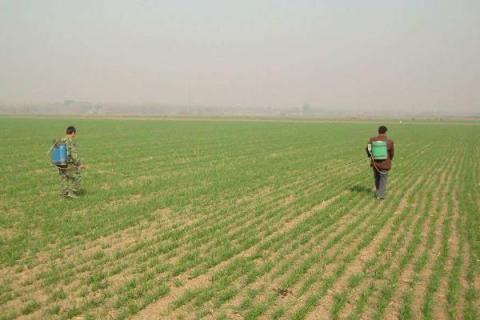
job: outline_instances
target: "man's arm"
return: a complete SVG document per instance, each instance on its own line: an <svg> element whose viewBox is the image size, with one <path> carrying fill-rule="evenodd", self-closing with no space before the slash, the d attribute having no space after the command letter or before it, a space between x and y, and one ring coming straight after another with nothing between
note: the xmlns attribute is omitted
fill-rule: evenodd
<svg viewBox="0 0 480 320"><path fill-rule="evenodd" d="M392 161L393 160L394 154L394 143L395 142L391 141L391 147L388 151L389 153L389 157Z"/></svg>
<svg viewBox="0 0 480 320"><path fill-rule="evenodd" d="M366 153L369 158L371 158L371 155L368 149L368 146L371 142L371 138L370 138L365 149Z"/></svg>
<svg viewBox="0 0 480 320"><path fill-rule="evenodd" d="M78 167L78 166L82 166L81 165L80 157L79 157L77 149L74 143L73 142L69 144L69 149L70 157L74 165Z"/></svg>

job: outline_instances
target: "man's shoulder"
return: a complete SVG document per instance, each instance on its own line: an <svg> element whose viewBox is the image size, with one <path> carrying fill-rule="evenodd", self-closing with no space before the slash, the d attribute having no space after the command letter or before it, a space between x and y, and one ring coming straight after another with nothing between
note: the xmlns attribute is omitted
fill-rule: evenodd
<svg viewBox="0 0 480 320"><path fill-rule="evenodd" d="M64 137L60 140L63 142L69 145L75 145L75 143L73 139L69 137Z"/></svg>
<svg viewBox="0 0 480 320"><path fill-rule="evenodd" d="M385 136L373 136L375 137L371 137L369 140L370 142L373 141L383 141L385 140ZM387 140L389 140L388 137Z"/></svg>

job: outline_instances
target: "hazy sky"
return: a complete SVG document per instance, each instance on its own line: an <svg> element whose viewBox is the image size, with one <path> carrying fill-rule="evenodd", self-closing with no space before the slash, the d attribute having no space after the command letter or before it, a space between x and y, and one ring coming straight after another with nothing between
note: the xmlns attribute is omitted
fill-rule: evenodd
<svg viewBox="0 0 480 320"><path fill-rule="evenodd" d="M430 110L434 109L472 111L480 111L480 0L387 1L383 0L319 1L295 0L182 1L62 0L0 0L0 101L13 102L62 101L66 99L107 103L141 103L150 102L199 105L297 107L305 103L321 108L338 108L358 111L375 109Z"/></svg>

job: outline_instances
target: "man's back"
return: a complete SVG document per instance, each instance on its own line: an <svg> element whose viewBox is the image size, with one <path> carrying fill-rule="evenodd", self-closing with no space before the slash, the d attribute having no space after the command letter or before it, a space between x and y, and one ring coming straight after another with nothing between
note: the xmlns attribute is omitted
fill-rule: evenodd
<svg viewBox="0 0 480 320"><path fill-rule="evenodd" d="M374 141L385 141L386 139L387 144L387 148L388 154L387 159L383 160L375 160L375 165L379 170L387 171L391 169L393 157L394 157L394 141L390 139L385 135L381 134L377 135L379 136L372 137L369 139L369 143L373 142ZM374 160L372 160L372 162L371 166L373 166L373 162Z"/></svg>

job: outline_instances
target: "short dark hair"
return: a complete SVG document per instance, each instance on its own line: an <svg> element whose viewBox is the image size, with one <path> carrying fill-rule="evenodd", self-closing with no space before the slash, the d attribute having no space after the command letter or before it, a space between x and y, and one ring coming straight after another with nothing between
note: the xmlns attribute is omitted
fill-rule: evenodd
<svg viewBox="0 0 480 320"><path fill-rule="evenodd" d="M66 133L67 134L77 133L76 132L76 130L74 126L69 126L68 128L67 126Z"/></svg>
<svg viewBox="0 0 480 320"><path fill-rule="evenodd" d="M387 132L387 127L382 125L382 127L381 125L378 129L378 133L380 134L383 134Z"/></svg>

